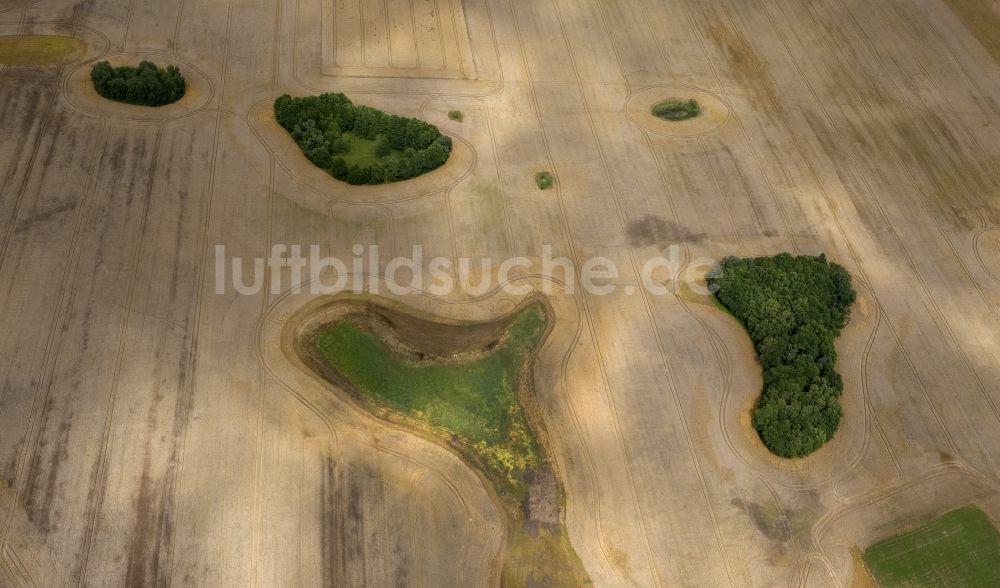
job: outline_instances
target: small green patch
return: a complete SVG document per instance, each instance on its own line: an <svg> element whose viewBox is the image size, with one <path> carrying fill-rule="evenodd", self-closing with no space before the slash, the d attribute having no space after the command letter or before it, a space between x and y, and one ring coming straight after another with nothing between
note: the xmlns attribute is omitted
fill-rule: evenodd
<svg viewBox="0 0 1000 588"><path fill-rule="evenodd" d="M185 94L186 88L185 80L177 67L169 66L163 69L148 61L141 62L138 67L125 66L113 67L105 60L93 66L91 70L91 79L98 94L107 99L128 104L147 106L163 106L177 101Z"/></svg>
<svg viewBox="0 0 1000 588"><path fill-rule="evenodd" d="M668 121L682 121L694 118L700 115L702 111L698 102L693 99L685 100L673 98L658 103L652 107L651 111L653 115Z"/></svg>
<svg viewBox="0 0 1000 588"><path fill-rule="evenodd" d="M368 139L351 133L344 133L342 137L347 146L347 150L339 155L348 166L367 167L374 165L385 159L402 157L403 151L391 148L385 141Z"/></svg>
<svg viewBox="0 0 1000 588"><path fill-rule="evenodd" d="M464 113L459 110L453 110L448 113L448 118L455 121L460 122L464 122Z"/></svg>
<svg viewBox="0 0 1000 588"><path fill-rule="evenodd" d="M949 586L972 588L989 588L1000 586L1000 534L985 513L976 507L968 506L951 511L918 528L881 541L869 547L864 553L864 561L881 587L885 588L902 587L912 588Z"/></svg>
<svg viewBox="0 0 1000 588"><path fill-rule="evenodd" d="M409 179L436 169L446 162L452 150L452 140L433 125L421 120L391 115L371 107L355 105L343 94L327 94L297 98L284 95L275 100L274 110L278 123L289 132L307 158L314 164L338 179L353 185L383 184Z"/></svg>
<svg viewBox="0 0 1000 588"><path fill-rule="evenodd" d="M0 64L17 65L51 65L64 63L73 55L82 51L82 43L71 37L51 35L15 35L13 36L0 36Z"/></svg>
<svg viewBox="0 0 1000 588"><path fill-rule="evenodd" d="M356 388L419 422L459 439L485 467L490 478L498 483L498 494L521 502L526 488L522 475L539 464L538 449L518 397L521 382L527 377L526 367L545 330L545 318L540 304L524 310L510 326L507 334L496 347L484 353L453 361L413 361L389 350L368 330L346 320L332 324L316 337L315 346L324 359Z"/></svg>
<svg viewBox="0 0 1000 588"><path fill-rule="evenodd" d="M535 182L537 187L542 190L546 190L551 188L554 186L555 180L554 176L549 171L542 171L535 174Z"/></svg>

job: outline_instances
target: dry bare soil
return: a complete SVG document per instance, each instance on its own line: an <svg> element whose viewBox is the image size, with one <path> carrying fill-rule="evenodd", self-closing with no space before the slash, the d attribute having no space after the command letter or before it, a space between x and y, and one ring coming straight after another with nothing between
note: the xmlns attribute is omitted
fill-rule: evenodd
<svg viewBox="0 0 1000 588"><path fill-rule="evenodd" d="M360 0L89 0L0 0L0 35L70 35L87 46L67 64L0 66L0 543L0 585L422 586L496 585L509 535L502 512L480 478L454 452L367 415L295 361L281 333L317 297L289 292L290 270L279 293L216 294L215 246L248 262L278 244L320 245L323 254L350 259L353 244L379 245L384 262L420 243L426 258L540 256L544 244L575 262L606 255L622 270L614 295L552 294L553 330L536 359L534 388L566 499L564 527L592 582L601 586L846 586L863 579L857 550L956 507L972 503L1000 522L1000 5L982 0ZM843 425L833 440L807 460L789 461L768 456L749 426L748 412L762 386L750 342L735 320L686 287L667 295L625 294L645 262L673 243L683 265L725 255L824 254L850 270L860 299L837 345L845 384ZM268 114L275 96L343 92L357 102L430 121L455 137L453 160L436 172L398 185L352 188L311 167ZM117 65L146 59L183 68L190 87L183 101L154 111L101 101L85 81L91 62L105 59ZM521 300L498 291L470 297L386 296L382 299L445 320L484 322L506 314ZM695 97L706 112L676 124L649 116L648 106L671 97ZM557 180L552 190L538 191L533 175L547 169Z"/></svg>

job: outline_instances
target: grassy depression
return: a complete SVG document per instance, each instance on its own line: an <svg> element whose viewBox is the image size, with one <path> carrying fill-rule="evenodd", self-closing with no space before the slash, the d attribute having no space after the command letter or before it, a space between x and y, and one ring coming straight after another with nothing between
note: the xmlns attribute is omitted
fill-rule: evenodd
<svg viewBox="0 0 1000 588"><path fill-rule="evenodd" d="M985 513L974 507L964 507L945 514L921 527L881 541L869 547L864 554L864 562L882 588L958 586L969 588L984 588L1000 586L1000 534Z"/></svg>
<svg viewBox="0 0 1000 588"><path fill-rule="evenodd" d="M0 36L0 64L19 65L57 65L71 61L74 56L81 55L84 49L83 43L71 37L51 35L17 35L13 36Z"/></svg>
<svg viewBox="0 0 1000 588"><path fill-rule="evenodd" d="M539 584L566 587L588 582L587 574L568 541L561 521L562 491L538 435L539 430L525 407L531 405L531 362L547 330L546 314L542 303L532 303L513 315L493 325L437 325L366 304L345 313L311 332L305 349L316 356L322 372L354 394L365 406L381 416L400 415L394 420L455 449L490 481L510 524L511 534L501 575L503 585Z"/></svg>
<svg viewBox="0 0 1000 588"><path fill-rule="evenodd" d="M526 376L526 368L545 331L545 319L541 305L533 305L520 312L494 348L453 358L420 361L389 349L368 329L348 319L333 323L318 335L314 343L321 356L355 388L410 418L448 435L454 435L464 448L482 464L503 498L522 501L526 488L523 474L539 465L538 446L531 432L519 399L519 389Z"/></svg>
<svg viewBox="0 0 1000 588"><path fill-rule="evenodd" d="M352 133L344 133L342 136L346 143L347 149L340 156L348 166L367 167L374 165L382 161L393 159L400 159L405 152L397 149L389 149L384 155L380 155L379 141L360 137Z"/></svg>

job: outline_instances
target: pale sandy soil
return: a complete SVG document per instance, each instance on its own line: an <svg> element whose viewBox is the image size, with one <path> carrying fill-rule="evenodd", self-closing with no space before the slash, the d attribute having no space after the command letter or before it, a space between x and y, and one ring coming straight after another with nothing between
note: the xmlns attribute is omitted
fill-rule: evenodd
<svg viewBox="0 0 1000 588"><path fill-rule="evenodd" d="M850 550L958 504L973 502L1000 521L1000 7L972 0L535 0L223 0L199 3L180 0L0 0L0 34L68 34L89 44L83 60L61 67L0 69L0 491L0 585L437 586L495 585L506 530L481 480L450 451L380 423L342 401L280 353L280 326L313 298L295 294L215 295L214 246L224 243L230 256L264 257L272 244L320 244L326 254L350 258L353 244L380 245L384 261L421 243L425 257L540 255L543 245L578 262L605 255L623 269L618 285L638 285L638 267L672 243L685 263L728 255L825 252L853 273L860 301L838 344L845 386L843 429L827 447L805 461L788 463L766 455L745 422L761 381L747 337L729 316L692 295L553 296L557 322L537 366L535 386L567 497L566 524L573 545L597 586L848 586L856 570ZM461 145L448 167L397 188L354 189L316 172L277 132L266 112L276 95L344 91L357 101L438 124ZM100 58L176 63L190 73L191 95L156 113L97 100L85 84L87 62ZM517 301L492 293L471 300L406 296L401 302L444 317L486 320L506 313ZM686 89L712 106L704 120L674 129L643 117L642 106ZM540 193L532 179L542 169L557 176L556 189ZM465 113L463 124L446 119L454 108ZM359 12L334 21L338 9Z"/></svg>

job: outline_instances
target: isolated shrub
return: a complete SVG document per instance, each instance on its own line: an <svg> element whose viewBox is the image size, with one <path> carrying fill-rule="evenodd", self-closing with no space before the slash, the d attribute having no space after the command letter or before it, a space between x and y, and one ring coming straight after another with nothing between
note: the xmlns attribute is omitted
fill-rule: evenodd
<svg viewBox="0 0 1000 588"><path fill-rule="evenodd" d="M341 93L328 93L317 96L294 98L286 94L275 100L274 111L278 123L288 131L310 161L336 178L355 185L388 183L412 178L436 169L446 162L452 150L452 140L429 123L416 119L392 115L370 107L354 104ZM366 166L350 165L341 157L350 151L359 138L374 141L376 161Z"/></svg>
<svg viewBox="0 0 1000 588"><path fill-rule="evenodd" d="M690 119L699 116L702 111L698 102L693 99L685 100L673 98L663 101L653 106L651 110L652 114L660 118L671 121L681 121Z"/></svg>
<svg viewBox="0 0 1000 588"><path fill-rule="evenodd" d="M177 66L168 66L165 70L148 61L141 62L138 67L125 66L113 67L105 60L93 66L91 70L91 79L98 94L105 98L124 103L149 106L161 106L175 102L183 96L186 89L185 81Z"/></svg>
<svg viewBox="0 0 1000 588"><path fill-rule="evenodd" d="M453 110L448 113L448 118L455 121L460 122L464 121L464 115L462 111L458 110Z"/></svg>
<svg viewBox="0 0 1000 588"><path fill-rule="evenodd" d="M537 187L542 190L546 190L553 187L555 180L554 176L550 172L546 171L541 171L543 172L538 172L535 176L535 182Z"/></svg>
<svg viewBox="0 0 1000 588"><path fill-rule="evenodd" d="M830 439L839 426L842 414L839 398L843 388L842 379L835 371L836 353L834 341L847 321L855 296L850 276L841 265L827 261L824 255L816 257L781 254L773 257L740 259L731 257L724 259L708 277L709 286L719 301L743 323L756 349L763 370L764 390L753 415L753 425L770 451L782 457L801 457L813 452Z"/></svg>

